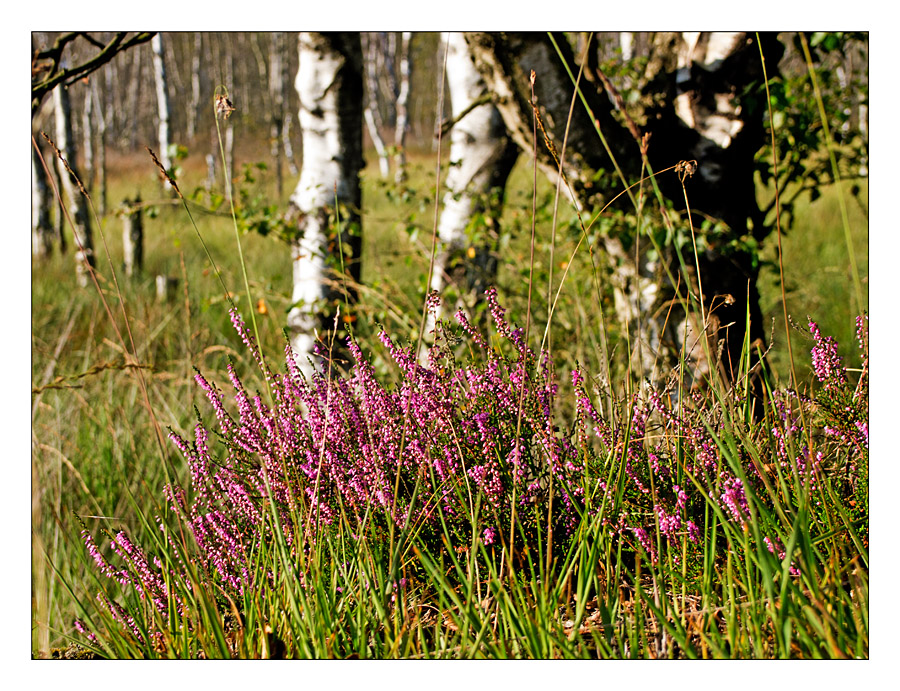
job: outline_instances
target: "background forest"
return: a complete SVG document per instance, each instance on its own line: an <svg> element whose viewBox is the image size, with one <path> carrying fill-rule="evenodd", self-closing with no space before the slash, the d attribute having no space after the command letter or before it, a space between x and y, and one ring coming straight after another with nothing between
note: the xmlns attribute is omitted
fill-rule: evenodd
<svg viewBox="0 0 900 691"><path fill-rule="evenodd" d="M344 543L359 517L332 518L335 532L297 547L288 536L253 553L259 564L277 564L289 552L304 565L258 602L209 554L197 565L210 588L178 614L192 634L177 634L173 609L161 617L148 605L150 589L127 544L180 558L186 554L159 540L155 517L179 515L172 488L192 486L182 506L186 525L196 519L198 422L212 425L208 395L291 395L264 368L284 373L285 334L296 306L296 200L305 152L299 114L297 32L127 34L135 43L95 70L34 96L53 70L86 64L114 38L110 32L67 38L65 32L33 32L32 53L32 653L37 657L89 654L107 657L864 657L868 655L868 391L853 420L802 420L792 441L778 436L803 406L775 392L799 392L821 414L868 387L868 35L859 32L765 34L752 60L772 48L769 80L679 83L678 89L727 94L741 103L731 121L757 113L760 147L742 154L754 210L745 232L714 212L699 179L645 154L627 174L647 206L604 205L624 188L603 156L605 141L577 138L571 83L560 111L542 93L540 130L535 123L534 151L540 150L541 174L506 114L508 180L475 204L461 239L443 256L431 243L463 165L450 152L454 130L489 99L453 104L450 83L441 83L448 44L439 32L371 32L360 35L363 149L358 249L337 232L362 271L348 271L316 333L336 324L334 343L352 336L358 349L332 359L354 387L369 376L396 397L418 382L408 353L421 339L435 256L447 279L441 286L444 309L428 327L448 359L435 371L506 367L511 383L519 367L562 401L547 405L539 385L504 409L473 384L448 429L465 429L486 449L495 424L499 479L512 488L508 443L518 448L525 418L537 440L544 407L546 428L582 441L557 450L607 489L616 483L616 532L575 500L577 479L531 478L531 505L543 518L517 519L491 503L488 463L469 479L486 483L464 528L428 526L411 531L390 511L389 518L366 520L356 552ZM705 276L707 257L738 256L755 278L750 300L737 295L733 324L759 313L734 346L734 368L726 382L745 381L764 350L761 422L751 384L721 389L698 356L691 376L709 386L696 393L697 411L639 402L644 381L657 384L680 366L676 351L659 380L635 356L634 318L622 312L622 286L641 286L639 275L603 261L613 241L637 257L634 235L659 244L648 261L665 265L663 248L685 248L678 276ZM661 58L667 34L610 32L556 34L582 87L610 111L593 114L606 128L650 130L665 99L662 75L676 72ZM659 452L659 438L683 439L687 426L719 446L732 475L706 486L687 461L667 476L653 468L655 453L674 466L693 452ZM587 224L549 176L555 161L577 155L592 177L576 180ZM309 510L318 531L321 517L353 512L346 496L320 508L317 479L314 500L270 519L301 532ZM411 512L420 492L415 472L392 485ZM726 498L736 485L747 489L749 513L728 513ZM491 56L514 55L547 37L493 44ZM807 473L827 475L828 500L816 508ZM748 480L752 459L771 468L772 485ZM598 553L581 553L571 535L593 530ZM667 320L680 283L651 306ZM547 367L519 346L516 326L536 352L550 350ZM462 308L473 324L434 329ZM97 283L83 270L86 238L91 243ZM49 137L85 188L71 186ZM787 604L774 616L755 590ZM666 151L662 129L649 138L649 151ZM215 436L224 449L238 443L224 426ZM688 222L680 191L701 210ZM468 429L483 404L486 427ZM857 430L834 441L824 428ZM822 448L821 469L803 459ZM705 547L691 557L693 528ZM662 519L678 514L678 538ZM514 555L522 572L505 580ZM865 423L864 472L858 422ZM574 143L561 149L571 118ZM493 333L482 352L476 333Z"/></svg>

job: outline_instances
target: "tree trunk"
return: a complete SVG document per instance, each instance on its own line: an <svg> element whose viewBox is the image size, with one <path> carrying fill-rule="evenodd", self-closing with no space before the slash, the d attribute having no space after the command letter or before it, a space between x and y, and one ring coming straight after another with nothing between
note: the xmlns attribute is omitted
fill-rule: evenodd
<svg viewBox="0 0 900 691"><path fill-rule="evenodd" d="M450 166L446 181L448 190L444 197L438 228L440 250L436 258L430 289L442 292L451 284L467 303L481 296L495 278L497 265L495 246L505 184L518 155L518 148L507 136L503 120L496 108L488 101L478 106L478 101L488 97L487 87L474 65L463 34L454 32L445 34L447 77L452 107L453 126L450 132Z"/></svg>
<svg viewBox="0 0 900 691"><path fill-rule="evenodd" d="M47 183L45 171L38 155L38 150L32 144L32 248L33 256L37 259L44 259L52 253L52 247L53 229L50 222L50 208L49 187Z"/></svg>
<svg viewBox="0 0 900 691"><path fill-rule="evenodd" d="M97 141L96 174L99 191L99 212L101 216L106 214L108 201L106 171L106 143L107 119L104 113L103 103L100 97L98 84L97 80L91 80L90 98L92 102L97 126Z"/></svg>
<svg viewBox="0 0 900 691"><path fill-rule="evenodd" d="M401 41L400 58L399 92L397 96L396 105L397 117L395 131L395 164L396 168L395 179L398 184L406 180L407 173L406 169L407 159L405 146L406 138L409 127L409 106L411 75L412 68L409 57L412 32L403 32Z"/></svg>
<svg viewBox="0 0 900 691"><path fill-rule="evenodd" d="M657 170L682 160L697 162L696 174L685 182L696 233L704 217L719 220L726 226L724 235L704 235L706 249L699 254L699 265L694 270L699 278L688 282L699 296L702 282L702 306L707 317L706 332L714 362L707 362L701 350L701 338L688 339L696 343L690 359L701 375L716 369L728 381L737 373L744 340L762 342L764 335L757 285L758 267L751 244L762 241L768 232L756 200L753 160L767 138L763 123L765 104L759 46L751 33L700 32L675 35L673 52L671 35L657 34L650 51L668 50L669 58L665 68L648 87L664 86L657 105L646 113L653 138L649 153L651 165ZM771 79L784 49L774 33L760 33L761 44ZM661 191L683 210L685 197L678 176L667 175L660 178ZM693 319L683 316L676 323L679 334L702 331L697 314ZM659 293L660 305L674 295L670 285ZM677 264L670 252L669 264L675 274ZM722 358L717 361L716 354L722 348ZM695 265L691 251L688 264ZM672 52L676 61L672 70Z"/></svg>
<svg viewBox="0 0 900 691"><path fill-rule="evenodd" d="M390 164L387 150L381 135L383 124L378 105L378 89L377 68L378 58L377 54L379 45L377 34L361 33L362 47L365 58L366 96L364 115L367 128L378 156L380 173L382 178L387 178L390 173Z"/></svg>
<svg viewBox="0 0 900 691"><path fill-rule="evenodd" d="M140 87L144 83L142 73L142 57L145 47L140 45L133 53L133 59L130 72L130 81L128 85L128 112L131 118L130 123L125 124L128 131L128 148L133 150L136 146L140 124L140 103L142 91Z"/></svg>
<svg viewBox="0 0 900 691"><path fill-rule="evenodd" d="M301 33L299 37L299 68L295 84L300 102L299 119L303 141L302 173L290 202L298 220L298 238L292 245L293 275L293 306L288 315L292 344L300 364L312 355L317 329L320 333L332 329L334 310L344 294L345 285L340 274L341 264L353 283L360 280L361 231L360 218L361 193L359 175L363 167L361 106L363 96L361 43L359 33ZM354 284L346 285L348 300L355 300ZM338 234L335 201L339 210L340 236Z"/></svg>
<svg viewBox="0 0 900 691"><path fill-rule="evenodd" d="M285 119L282 137L285 155L288 165L288 169L291 175L297 175L299 172L296 162L296 160L291 141L292 115L289 110L285 115Z"/></svg>
<svg viewBox="0 0 900 691"><path fill-rule="evenodd" d="M194 42L193 53L191 59L191 97L187 115L187 122L186 124L188 140L192 142L196 132L199 111L201 107L201 66L203 35L202 31L194 33Z"/></svg>
<svg viewBox="0 0 900 691"><path fill-rule="evenodd" d="M66 254L68 248L66 239L65 230L66 218L62 206L53 203L54 214L53 231L60 250L60 254ZM61 166L57 160L54 164L50 163L50 170L54 180L56 188L61 196L65 194L62 179L60 172Z"/></svg>
<svg viewBox="0 0 900 691"><path fill-rule="evenodd" d="M83 168L85 179L83 182L85 187L89 193L93 193L93 186L95 165L93 140L94 124L91 90L90 86L84 93L82 116Z"/></svg>
<svg viewBox="0 0 900 691"><path fill-rule="evenodd" d="M684 343L688 350L688 384L717 370L728 380L735 374L746 331L745 313L750 310L750 341L763 336L752 250L741 248L742 238L762 239L765 233L755 199L754 157L763 143L761 98L752 94L760 88L759 49L750 34L657 34L653 41L644 91L654 105L643 114L649 139L649 161L656 171L683 161L697 161L697 175L668 173L657 178L661 190L677 207L685 207L679 176L685 179L696 234L705 215L728 225L725 235L704 235L705 248L697 268L686 217L677 232L689 239L680 248L687 267L683 270L673 243L663 248L663 259L652 256L649 238L607 235L603 241L610 268L619 319L632 333L633 355L640 374L656 382L676 364ZM574 86L549 38L543 34L466 34L466 40L511 135L524 150L532 150L532 126L528 69L538 72L535 87L539 112L550 139L558 150L563 140ZM572 187L574 202L582 209L595 208L611 195L594 175L613 166L582 104L576 104L569 132L563 170ZM605 94L584 88L584 96L627 182L636 182L641 170L641 152L633 133L614 120L612 102ZM762 36L767 65L776 65L781 53L775 35ZM556 181L557 162L539 143L539 165ZM559 52L575 74L578 68L564 37L556 36ZM701 299L685 310L673 304L685 305L687 292ZM723 359L717 362L718 345L724 341Z"/></svg>
<svg viewBox="0 0 900 691"><path fill-rule="evenodd" d="M284 33L276 32L271 35L269 51L269 90L271 101L270 144L270 153L275 162L276 181L278 198L282 198L284 185L282 136L284 121L284 95L282 75Z"/></svg>
<svg viewBox="0 0 900 691"><path fill-rule="evenodd" d="M159 158L165 169L171 173L172 161L169 154L170 144L170 107L167 92L167 76L165 64L162 34L157 32L151 40L151 46L153 53L153 62L157 101Z"/></svg>
<svg viewBox="0 0 900 691"><path fill-rule="evenodd" d="M92 235L86 198L78 188L80 178L76 166L76 155L71 123L71 110L68 92L63 86L53 89L55 113L57 146L68 164L68 170L63 167L59 171L63 189L68 200L69 208L76 248L75 256L76 264L76 273L79 285L87 286L89 275L89 268L94 266ZM58 166L64 165L57 159Z"/></svg>
<svg viewBox="0 0 900 691"><path fill-rule="evenodd" d="M225 127L224 140L225 162L226 170L225 172L226 178L234 179L235 175L234 140L234 120L231 118L224 120ZM224 43L225 84L230 93L234 88L234 77L235 73L234 66L234 53L231 33L222 35ZM226 184L230 184L226 179Z"/></svg>
<svg viewBox="0 0 900 691"><path fill-rule="evenodd" d="M139 194L133 201L127 199L122 202L124 268L126 277L131 278L143 271L143 234L142 213L140 207L141 200Z"/></svg>
<svg viewBox="0 0 900 691"><path fill-rule="evenodd" d="M477 68L485 81L512 139L525 151L533 152L533 118L531 104L530 70L537 72L537 79L534 89L543 124L550 139L559 150L565 137L568 115L574 89L572 81L546 33L487 34L466 32L465 37ZM599 189L594 180L594 172L611 167L609 156L598 141L593 120L578 103L574 110L562 169L564 175L572 185L572 198L580 208L602 201L607 190ZM585 88L584 95L617 160L633 160L637 147L628 133L613 117L607 97ZM555 184L560 166L540 140L538 146L538 165ZM566 63L572 68L576 62L565 36L556 34L555 40Z"/></svg>
<svg viewBox="0 0 900 691"><path fill-rule="evenodd" d="M626 62L631 60L634 55L634 32L620 32L619 36L621 51L621 59Z"/></svg>

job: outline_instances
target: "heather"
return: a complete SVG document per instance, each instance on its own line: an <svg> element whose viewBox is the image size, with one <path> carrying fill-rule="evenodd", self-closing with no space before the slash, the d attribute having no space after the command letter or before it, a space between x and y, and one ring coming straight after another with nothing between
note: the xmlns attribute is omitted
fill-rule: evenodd
<svg viewBox="0 0 900 691"><path fill-rule="evenodd" d="M249 392L231 363L226 367L228 395L200 372L194 378L205 396L191 440L169 433L190 471L189 482L165 488L168 517L154 516L157 530L151 545L138 546L122 530L99 542L87 528L81 534L100 574L99 607L76 624L99 654L134 656L456 656L456 651L489 656L836 656L865 654L863 609L868 541L867 318L857 319L860 371L848 374L832 340L809 322L812 366L820 385L811 393L769 392L763 422L753 421L740 394L640 390L603 412L591 374L575 368L563 396L547 353L533 353L490 289L486 297L494 323L490 333L479 333L462 311L439 325L425 365L382 330L379 344L394 364L395 381L386 384L352 336L347 344L353 365L343 370L323 348L324 366L306 379L287 346L281 370L273 372L236 309L232 324L262 374L263 392ZM110 597L111 581L121 585L122 601Z"/></svg>

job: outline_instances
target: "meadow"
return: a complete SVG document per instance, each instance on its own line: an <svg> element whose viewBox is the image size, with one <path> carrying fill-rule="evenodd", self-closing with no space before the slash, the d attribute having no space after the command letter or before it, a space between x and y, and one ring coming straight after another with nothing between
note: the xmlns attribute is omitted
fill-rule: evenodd
<svg viewBox="0 0 900 691"><path fill-rule="evenodd" d="M507 192L497 287L465 322L446 314L428 370L419 370L412 355L423 309L435 205L435 154L414 155L407 185L381 182L372 154L363 182L363 285L352 328L354 365L337 365L309 383L294 375L282 331L290 300L290 249L275 237L249 233L240 237L252 298L246 298L231 214L191 208L197 227L172 199L145 211L145 271L129 282L121 274L121 219L107 214L96 242L100 287L112 310L108 313L94 288L77 288L71 252L35 267L32 276L32 644L34 656L154 658L861 658L868 657L868 321L858 311L848 265L851 250L867 286L868 228L866 210L851 203L848 248L833 186L799 207L784 240L784 284L779 277L774 235L763 251L762 308L772 333L763 418L748 416L741 394L714 385L689 397L641 396L623 367L614 323L601 337L598 315L614 320L586 248L571 255L579 237L563 229L551 244L552 188L542 179L533 190L529 160L520 159ZM131 155L111 162L109 208L138 191L150 202L163 196L150 157ZM267 171L253 168L253 181L240 182L249 200L285 203L292 179L279 200ZM530 337L523 341L533 194L538 199ZM562 270L569 271L548 331L549 361L536 351L547 324L550 261L557 287ZM186 192L200 186L203 172L189 155L180 184ZM169 301L156 299L154 277L159 273L179 280ZM237 311L225 300L198 233L218 266ZM563 209L558 228L573 228L571 211ZM783 325L782 295L793 324ZM799 384L788 391L792 364Z"/></svg>

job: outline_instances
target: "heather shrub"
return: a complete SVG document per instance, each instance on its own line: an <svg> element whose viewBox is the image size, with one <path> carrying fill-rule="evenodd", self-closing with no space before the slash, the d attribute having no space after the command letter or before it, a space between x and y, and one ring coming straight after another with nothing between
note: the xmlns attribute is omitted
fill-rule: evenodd
<svg viewBox="0 0 900 691"><path fill-rule="evenodd" d="M812 393L774 392L762 424L746 424L736 412L742 402L693 393L678 401L672 392L648 390L618 404L614 416L601 412L587 374L571 371L574 402L561 401L551 359L526 347L522 330L509 324L493 289L486 296L495 332L489 337L475 329L460 311L453 325L439 321L426 366L382 330L378 338L396 367L397 381L388 386L352 337L346 344L353 363L345 371L323 350L324 366L305 379L287 346L284 373L272 372L235 309L231 321L263 373L268 392L249 393L232 364L226 367L234 404L201 372L195 376L217 421L214 433L199 413L192 440L170 433L189 466L189 483L167 487L166 499L177 520L175 531L158 517L163 534L154 554L132 543L124 532L106 534L119 566L104 556L86 529L83 537L102 574L120 583L131 604L124 607L104 591L98 597L111 619L141 646L150 640L165 650L166 630L201 625L189 614L196 589L203 588L224 612L238 610L261 593L286 587L270 557L280 549L297 588L309 588L306 568L322 550L336 558L331 538L375 541L386 554L427 554L429 565L464 551L496 574L498 557L532 569L544 556L572 571L572 555L584 546L585 535L609 542L606 554L634 567L643 559L651 569L667 567L687 585L718 559L740 548L773 577L813 577L821 566L803 547L824 536L841 535L864 552L868 544L868 377L867 318L857 320L862 367L855 379L836 355L835 343L810 322L813 366L819 385ZM370 583L390 594L428 591L426 562L406 558L402 578L394 560L381 575L345 561L317 560L316 577L328 579L334 599ZM465 574L458 564L442 588L465 588ZM541 570L537 578L552 581L552 573ZM90 642L97 636L78 622Z"/></svg>

